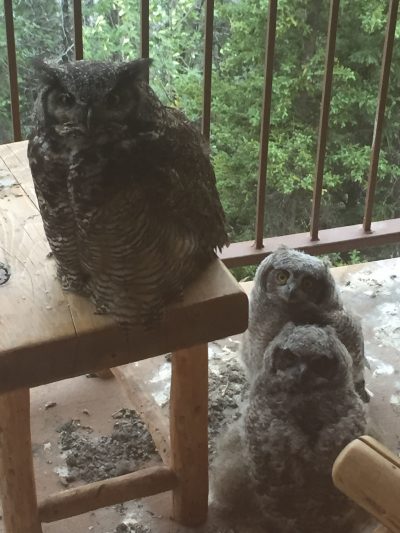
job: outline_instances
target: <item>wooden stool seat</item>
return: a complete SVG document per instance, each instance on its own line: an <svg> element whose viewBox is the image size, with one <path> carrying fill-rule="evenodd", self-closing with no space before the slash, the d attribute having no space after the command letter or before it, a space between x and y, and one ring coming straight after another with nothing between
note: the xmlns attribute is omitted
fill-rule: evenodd
<svg viewBox="0 0 400 533"><path fill-rule="evenodd" d="M120 328L108 317L94 314L93 305L85 298L62 291L55 274L55 266L45 237L26 155L27 142L0 145L0 261L10 274L10 279L0 286L0 488L3 504L3 516L7 533L41 533L41 522L56 520L108 505L173 489L173 518L187 525L198 525L206 520L208 487L207 416L207 342L244 331L247 326L247 297L221 262L216 259L185 292L184 300L168 308L165 319L156 331ZM165 430L166 424L150 405L143 405L139 412L147 423L146 416L150 411L149 427L161 456L167 464L163 467L149 469L62 492L37 505L32 462L29 415L29 388L86 373L111 368L120 381L129 388L134 380L132 368L119 366L172 351L170 442Z"/></svg>

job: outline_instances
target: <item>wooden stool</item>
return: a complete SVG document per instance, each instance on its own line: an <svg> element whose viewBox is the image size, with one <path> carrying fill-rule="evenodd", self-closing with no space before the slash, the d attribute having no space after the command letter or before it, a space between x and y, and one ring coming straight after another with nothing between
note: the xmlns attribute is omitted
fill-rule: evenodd
<svg viewBox="0 0 400 533"><path fill-rule="evenodd" d="M54 521L117 503L169 490L173 491L173 519L191 527L206 521L208 492L207 377L207 342L244 331L247 326L247 298L231 275L219 261L215 260L193 285L186 290L184 301L169 307L164 321L157 331L131 330L121 329L107 317L94 314L92 305L85 298L63 292L55 276L54 260L46 257L49 251L37 205L26 155L27 142L0 146L0 261L9 269L10 279L0 287L0 487L6 533L38 533L42 531L41 523ZM140 398L138 410L148 426L165 466L155 467L61 492L37 503L31 448L29 388L110 367L135 401ZM149 396L137 386L133 389L134 369L126 364L167 352L173 352L170 410L170 429Z"/></svg>

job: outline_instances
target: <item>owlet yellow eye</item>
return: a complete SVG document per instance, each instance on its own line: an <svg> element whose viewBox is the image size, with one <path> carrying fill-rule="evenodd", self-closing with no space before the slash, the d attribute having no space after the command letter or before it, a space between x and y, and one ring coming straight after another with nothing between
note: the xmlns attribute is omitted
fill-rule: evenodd
<svg viewBox="0 0 400 533"><path fill-rule="evenodd" d="M276 273L276 280L279 285L285 285L289 277L289 275L287 271L283 270L278 270Z"/></svg>
<svg viewBox="0 0 400 533"><path fill-rule="evenodd" d="M313 280L309 278L305 278L302 282L302 287L303 289L308 291L312 289L314 284L313 285Z"/></svg>

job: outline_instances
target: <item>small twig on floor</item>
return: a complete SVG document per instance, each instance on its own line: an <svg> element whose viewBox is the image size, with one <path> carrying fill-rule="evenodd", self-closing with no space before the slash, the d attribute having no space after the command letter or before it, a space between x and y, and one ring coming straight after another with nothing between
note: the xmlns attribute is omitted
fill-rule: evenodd
<svg viewBox="0 0 400 533"><path fill-rule="evenodd" d="M230 381L229 383L229 379L228 378L226 385L221 394L222 397L224 397L229 387Z"/></svg>

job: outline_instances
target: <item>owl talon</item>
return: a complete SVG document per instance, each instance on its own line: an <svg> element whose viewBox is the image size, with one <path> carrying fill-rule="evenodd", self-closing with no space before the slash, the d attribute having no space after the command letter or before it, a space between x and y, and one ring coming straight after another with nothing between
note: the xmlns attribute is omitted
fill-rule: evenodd
<svg viewBox="0 0 400 533"><path fill-rule="evenodd" d="M84 282L76 280L72 280L68 277L62 276L64 277L60 280L61 284L63 290L67 292L72 292L83 295L88 296L90 294L88 290L87 286Z"/></svg>
<svg viewBox="0 0 400 533"><path fill-rule="evenodd" d="M110 311L108 307L104 304L96 304L95 302L96 308L94 314L99 315L105 315L110 313Z"/></svg>

